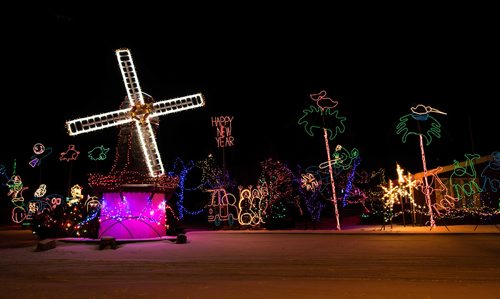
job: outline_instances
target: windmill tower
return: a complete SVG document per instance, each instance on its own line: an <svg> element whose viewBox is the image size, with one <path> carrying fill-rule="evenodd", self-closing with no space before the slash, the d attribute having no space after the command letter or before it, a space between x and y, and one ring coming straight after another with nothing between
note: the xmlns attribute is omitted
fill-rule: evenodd
<svg viewBox="0 0 500 299"><path fill-rule="evenodd" d="M102 195L101 225L99 234L113 235L118 238L146 238L163 236L165 223L165 202L177 186L178 178L165 175L164 167L159 153L154 130L158 123L158 118L164 115L205 106L205 102L201 93L155 102L151 96L142 92L131 53L129 49L119 49L115 51L125 87L127 95L119 110L113 111L67 121L66 125L69 135L73 136L113 127L120 126L119 136L114 164L109 175L95 174L89 174L89 184ZM157 226L163 224L163 228Z"/></svg>

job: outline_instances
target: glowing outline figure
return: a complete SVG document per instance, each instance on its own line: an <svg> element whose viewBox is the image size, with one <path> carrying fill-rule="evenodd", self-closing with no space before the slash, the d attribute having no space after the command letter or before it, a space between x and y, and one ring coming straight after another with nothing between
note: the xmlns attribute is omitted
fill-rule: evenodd
<svg viewBox="0 0 500 299"><path fill-rule="evenodd" d="M306 132L309 136L314 136L313 129L320 128L322 127L327 155L327 163L329 171L331 187L332 187L332 198L337 225L337 230L341 230L337 202L334 179L333 178L333 172L328 139L332 140L336 137L338 133L343 133L345 130L344 122L347 118L338 116L338 110L332 111L337 105L339 103L326 96L326 91L322 90L317 94L310 94L310 98L315 101L318 107L311 106L307 109L303 110L303 114L298 123L299 125L303 125ZM322 120L322 126L313 124L309 124L309 121L304 119L314 113L320 113ZM326 127L324 119L325 115L329 117L333 116L338 123L334 131Z"/></svg>
<svg viewBox="0 0 500 299"><path fill-rule="evenodd" d="M317 165L310 165L312 166L308 166L305 170L305 172L310 173L315 176L318 182L318 186L320 193L324 192L330 183L329 175L328 170L319 168Z"/></svg>
<svg viewBox="0 0 500 299"><path fill-rule="evenodd" d="M103 144L99 146L95 147L92 150L88 151L88 158L93 161L102 161L106 159L107 158L107 154L110 149L111 148L104 148ZM98 157L94 157L97 156L93 154L96 152Z"/></svg>
<svg viewBox="0 0 500 299"><path fill-rule="evenodd" d="M338 101L335 101L331 99L332 98L326 96L326 92L325 90L321 90L318 94L310 94L311 99L312 99L316 102L317 106L321 108L321 109L334 108L338 105Z"/></svg>
<svg viewBox="0 0 500 299"><path fill-rule="evenodd" d="M481 176L483 180L483 185L481 189L484 191L488 190L488 186L492 192L496 192L500 190L500 152L496 151L491 154L491 159L486 167L481 171ZM498 175L493 178L487 174L491 172Z"/></svg>
<svg viewBox="0 0 500 299"><path fill-rule="evenodd" d="M248 225L255 226L266 223L264 219L266 214L266 210L268 206L267 200L265 199L268 194L267 187L263 186L258 186L254 190L251 184L248 188L244 188L241 186L238 187L239 191L238 212L238 222L242 225Z"/></svg>
<svg viewBox="0 0 500 299"><path fill-rule="evenodd" d="M43 197L46 193L47 192L46 187L46 185L44 184L40 184L40 185L37 189L34 194L34 197L39 198Z"/></svg>
<svg viewBox="0 0 500 299"><path fill-rule="evenodd" d="M301 178L300 183L301 181L301 187L307 189L305 190L310 191L315 192L318 187L319 187L319 183L314 176L314 174L312 173L307 172L306 174L301 174Z"/></svg>
<svg viewBox="0 0 500 299"><path fill-rule="evenodd" d="M27 217L27 213L25 208L25 202L22 192L30 187L23 186L22 178L18 175L13 175L9 181L6 184L9 188L7 195L12 197L11 201L14 205L11 215L12 220L16 223L20 223L24 221Z"/></svg>
<svg viewBox="0 0 500 299"><path fill-rule="evenodd" d="M67 162L76 160L78 157L80 153L80 152L75 149L75 145L71 144L72 145L68 145L68 147L67 151L60 153L60 157L59 160L62 161L67 161Z"/></svg>
<svg viewBox="0 0 500 299"><path fill-rule="evenodd" d="M236 214L239 214L238 208L236 205L237 200L233 194L229 193L223 188L217 189L210 189L205 191L212 193L211 200L209 205L207 205L208 209L208 222L214 222L215 226L220 226L222 221L227 221L229 225L233 225L236 218L236 216L231 212L236 211Z"/></svg>
<svg viewBox="0 0 500 299"><path fill-rule="evenodd" d="M317 166L321 169L328 168L329 164L333 166L339 172L346 170L351 168L357 158L359 158L359 151L355 147L350 151L340 145L336 145L335 153L332 156L333 160L323 162Z"/></svg>
<svg viewBox="0 0 500 299"><path fill-rule="evenodd" d="M44 145L40 143L36 143L33 147L33 151L36 155L40 155L41 154L45 151L45 147Z"/></svg>
<svg viewBox="0 0 500 299"><path fill-rule="evenodd" d="M461 166L459 161L455 160L453 161L454 167L453 171L450 177L451 186L458 199L459 200L477 193L481 193L483 191L476 181L477 177L474 160L480 159L480 155L476 154L465 154L466 160L465 165ZM464 177L469 178L469 181L461 184L453 183L453 180L457 178L462 178Z"/></svg>
<svg viewBox="0 0 500 299"><path fill-rule="evenodd" d="M396 134L403 133L402 140L404 144L408 135L414 134L419 136L421 155L424 173L425 193L426 203L428 207L429 211L431 229L436 226L433 215L432 209L432 205L429 190L429 185L427 177L427 170L423 140L424 136L426 140L426 145L430 144L432 140L431 134L439 138L441 137L440 132L441 134L440 123L434 118L428 114L432 112L447 115L447 113L438 110L430 106L426 106L422 104L418 104L417 106L411 108L412 113L406 115L400 118L400 121L396 127ZM430 128L426 132L425 134L420 133L420 122L430 120L431 120ZM417 131L410 131L407 126L410 117L417 121Z"/></svg>
<svg viewBox="0 0 500 299"><path fill-rule="evenodd" d="M426 140L426 145L429 145L432 141L432 135L438 138L442 137L441 136L441 124L433 117L428 114L432 112L447 115L447 113L438 110L430 106L426 106L422 104L418 104L417 106L411 108L412 113L408 114L404 116L399 119L400 121L396 128L397 128L396 134L403 133L402 140L404 144L407 139L408 135L417 135L424 136ZM415 131L410 131L407 126L407 124L410 119L410 117L419 122L431 120L430 127L425 134L419 133L419 128Z"/></svg>
<svg viewBox="0 0 500 299"><path fill-rule="evenodd" d="M451 211L451 209L455 208L455 204L459 199L449 195L449 190L439 177L438 174L441 173L443 168L440 166L435 169L428 172L431 179L429 190L430 194L434 193L434 194L438 191L444 194L439 202L436 201L432 206L434 210L438 217L444 217L443 213L441 213L440 208L445 210L445 214ZM417 180L414 184L415 188L419 188L421 192L425 194L426 191L424 183L422 180Z"/></svg>
<svg viewBox="0 0 500 299"><path fill-rule="evenodd" d="M335 131L329 128L322 128L328 133L330 141L331 140L335 139L338 134L345 132L345 127L344 122L346 119L346 117L342 117L338 115L338 110L333 111L329 108L324 109L320 107L315 107L311 105L308 109L304 109L302 117L299 119L298 124L303 126L307 134L312 137L314 136L313 130L317 129L321 129L322 127L321 125L311 124L306 119L309 115L316 114L320 114L321 116L332 117L339 121L339 125L335 127Z"/></svg>
<svg viewBox="0 0 500 299"><path fill-rule="evenodd" d="M68 206L71 206L80 202L80 200L84 198L84 196L82 193L82 191L83 187L82 187L77 184L72 187L71 188L71 197L69 197L67 198L67 202Z"/></svg>
<svg viewBox="0 0 500 299"><path fill-rule="evenodd" d="M46 157L52 153L52 149L51 147L45 148L45 146L41 143L36 143L33 147L34 156L33 154L29 163L29 165L33 168L40 165L41 164L41 160Z"/></svg>
<svg viewBox="0 0 500 299"><path fill-rule="evenodd" d="M71 136L134 122L135 127L148 169L151 177L157 177L165 174L165 172L158 149L154 132L150 120L153 118L163 115L204 106L205 102L201 93L194 94L187 96L151 103L145 103L144 96L149 96L142 92L137 75L130 50L125 48L115 50L126 91L130 107L110 112L81 118L66 122L67 131Z"/></svg>
<svg viewBox="0 0 500 299"><path fill-rule="evenodd" d="M211 119L212 127L216 127L216 134L217 134L215 138L218 148L221 148L234 146L234 138L232 135L232 121L234 118L234 116L212 116Z"/></svg>

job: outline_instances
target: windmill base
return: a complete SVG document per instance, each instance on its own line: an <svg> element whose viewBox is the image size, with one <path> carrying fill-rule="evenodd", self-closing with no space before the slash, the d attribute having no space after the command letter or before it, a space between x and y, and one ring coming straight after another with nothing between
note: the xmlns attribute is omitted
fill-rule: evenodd
<svg viewBox="0 0 500 299"><path fill-rule="evenodd" d="M166 226L167 222L165 210L166 203L172 196L173 190L170 192L154 190L151 185L137 185L131 185L123 186L119 192L115 191L103 192L101 210L99 221L98 239L104 236L112 237L118 240L157 239L166 236L167 228Z"/></svg>

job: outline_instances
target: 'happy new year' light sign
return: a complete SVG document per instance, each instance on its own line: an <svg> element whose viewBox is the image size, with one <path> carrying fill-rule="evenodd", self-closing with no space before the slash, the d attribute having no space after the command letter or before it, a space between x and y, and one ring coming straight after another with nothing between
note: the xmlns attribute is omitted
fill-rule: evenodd
<svg viewBox="0 0 500 299"><path fill-rule="evenodd" d="M211 117L212 127L217 127L217 136L215 137L216 141L218 147L227 147L234 146L234 138L231 134L232 128L232 121L234 118L234 116L217 116L215 117Z"/></svg>

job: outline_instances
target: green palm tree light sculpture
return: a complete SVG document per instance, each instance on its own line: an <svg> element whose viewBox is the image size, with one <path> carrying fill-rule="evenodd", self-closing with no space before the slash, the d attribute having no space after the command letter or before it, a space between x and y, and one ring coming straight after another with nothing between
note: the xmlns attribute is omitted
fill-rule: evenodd
<svg viewBox="0 0 500 299"><path fill-rule="evenodd" d="M334 163L331 159L329 144L328 140L333 140L339 133L343 133L345 130L344 122L347 118L339 116L338 110L333 110L337 105L339 103L326 96L326 91L322 90L319 94L310 94L310 98L316 102L317 106L312 105L307 109L303 110L303 114L300 118L298 124L303 126L307 134L313 137L315 130L322 129L324 138L328 161L327 162L332 190L332 200L334 207L335 216L336 218L337 230L341 230L339 217L333 172L332 165ZM333 129L327 128L325 124L325 118L327 118L331 121L336 123ZM317 119L319 115L321 119Z"/></svg>
<svg viewBox="0 0 500 299"><path fill-rule="evenodd" d="M438 110L429 106L419 104L416 106L410 108L412 113L402 116L399 120L399 122L396 127L396 134L402 134L402 140L405 144L409 135L418 135L419 137L424 174L424 193L429 212L431 230L436 224L433 215L431 199L430 196L431 192L427 177L427 170L424 147L424 137L426 141L426 145L429 145L432 141L433 135L437 138L441 138L441 124L429 113L437 113L446 115L447 113Z"/></svg>

